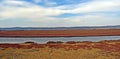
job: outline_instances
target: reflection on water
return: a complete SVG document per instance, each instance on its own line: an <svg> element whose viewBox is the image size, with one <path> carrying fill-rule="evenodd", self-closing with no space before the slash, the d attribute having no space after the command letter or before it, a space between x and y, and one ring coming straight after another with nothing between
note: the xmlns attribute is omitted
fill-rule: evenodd
<svg viewBox="0 0 120 59"><path fill-rule="evenodd" d="M93 36L91 37L46 37L42 38L44 37L38 38L9 38L1 37L0 39L0 43L20 43L28 41L31 41L39 43L45 43L49 41L64 41L62 42L71 41L93 41L97 42L95 41L108 40L116 40L120 39L120 36Z"/></svg>

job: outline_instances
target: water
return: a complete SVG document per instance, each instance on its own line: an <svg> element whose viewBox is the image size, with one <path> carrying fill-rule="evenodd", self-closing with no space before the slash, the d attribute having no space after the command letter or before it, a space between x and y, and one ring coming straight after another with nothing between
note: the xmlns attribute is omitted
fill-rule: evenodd
<svg viewBox="0 0 120 59"><path fill-rule="evenodd" d="M116 40L120 39L120 36L96 36L92 37L46 37L42 38L44 37L38 38L11 38L1 37L0 39L0 43L22 43L27 41L31 41L39 43L45 43L49 41L61 41L65 42L70 41L94 41L95 42L103 40Z"/></svg>

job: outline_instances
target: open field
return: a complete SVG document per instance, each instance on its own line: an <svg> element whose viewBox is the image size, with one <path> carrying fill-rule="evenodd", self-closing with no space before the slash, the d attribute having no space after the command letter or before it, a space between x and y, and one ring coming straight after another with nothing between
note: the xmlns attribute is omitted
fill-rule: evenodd
<svg viewBox="0 0 120 59"><path fill-rule="evenodd" d="M120 35L120 29L96 29L92 30L14 30L4 31L0 31L0 37L71 37L74 36L72 37L79 36L115 36Z"/></svg>
<svg viewBox="0 0 120 59"><path fill-rule="evenodd" d="M18 44L0 44L0 59L119 59L120 57L120 40L111 40L107 41L93 42L88 41L82 42L76 42L72 41L66 42L56 42L52 41L48 42L45 44L38 44L33 42L29 42Z"/></svg>

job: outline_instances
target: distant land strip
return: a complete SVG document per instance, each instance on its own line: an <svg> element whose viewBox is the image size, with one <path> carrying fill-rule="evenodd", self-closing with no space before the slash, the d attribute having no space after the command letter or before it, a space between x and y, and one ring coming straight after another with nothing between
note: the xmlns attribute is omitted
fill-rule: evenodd
<svg viewBox="0 0 120 59"><path fill-rule="evenodd" d="M95 29L91 30L1 30L0 33L0 37L72 37L87 36L120 36L120 29Z"/></svg>

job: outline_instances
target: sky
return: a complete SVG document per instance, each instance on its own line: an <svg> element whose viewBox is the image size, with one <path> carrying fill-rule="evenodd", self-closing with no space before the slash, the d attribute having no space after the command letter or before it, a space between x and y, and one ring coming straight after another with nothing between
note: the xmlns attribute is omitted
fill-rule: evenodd
<svg viewBox="0 0 120 59"><path fill-rule="evenodd" d="M120 0L0 0L0 27L65 27L82 26L99 26L116 25L120 25Z"/></svg>

